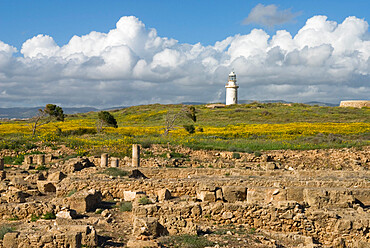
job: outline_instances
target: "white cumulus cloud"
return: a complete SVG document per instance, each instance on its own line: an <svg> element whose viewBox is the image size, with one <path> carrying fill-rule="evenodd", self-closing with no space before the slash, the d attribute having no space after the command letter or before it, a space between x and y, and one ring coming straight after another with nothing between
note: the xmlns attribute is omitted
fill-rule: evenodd
<svg viewBox="0 0 370 248"><path fill-rule="evenodd" d="M66 45L58 46L50 36L42 33L24 42L19 55L14 47L0 41L0 106L19 106L42 105L49 103L57 103L63 106L93 106L102 107L143 104L156 102L169 103L184 101L197 101L201 102L222 101L224 97L224 85L231 69L235 70L238 78L240 99L279 99L298 102L317 101L337 103L341 100L350 99L366 99L370 90L370 46L368 24L365 20L354 17L347 17L341 24L328 20L326 16L315 16L307 20L306 24L294 36L285 30L279 30L271 36L261 29L253 29L250 33L231 36L210 46L204 46L200 44L184 44L170 38L158 36L155 29L147 28L137 17L125 16L118 21L115 28L106 33L94 32L81 36L74 36Z"/></svg>

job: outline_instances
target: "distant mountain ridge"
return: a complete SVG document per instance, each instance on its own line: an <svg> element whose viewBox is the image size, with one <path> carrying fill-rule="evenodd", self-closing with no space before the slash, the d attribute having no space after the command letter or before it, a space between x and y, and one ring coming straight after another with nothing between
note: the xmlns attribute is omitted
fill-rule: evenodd
<svg viewBox="0 0 370 248"><path fill-rule="evenodd" d="M21 119L26 118L30 118L34 116L38 113L38 109L42 109L45 107L16 107L12 108L0 108L0 118L6 118L10 119L14 118ZM63 108L63 110L65 114L69 114L84 113L92 111L99 111L99 109L91 107L75 107L77 108L69 107L65 107L67 108Z"/></svg>

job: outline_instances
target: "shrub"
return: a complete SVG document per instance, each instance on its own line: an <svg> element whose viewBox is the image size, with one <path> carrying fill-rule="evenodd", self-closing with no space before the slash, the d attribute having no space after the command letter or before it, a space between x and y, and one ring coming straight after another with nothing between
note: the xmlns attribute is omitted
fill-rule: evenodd
<svg viewBox="0 0 370 248"><path fill-rule="evenodd" d="M0 240L4 240L3 239L6 233L12 232L13 230L13 228L8 226L1 226L0 229Z"/></svg>
<svg viewBox="0 0 370 248"><path fill-rule="evenodd" d="M236 159L240 159L241 157L239 153L235 152L232 154L232 158Z"/></svg>
<svg viewBox="0 0 370 248"><path fill-rule="evenodd" d="M152 202L148 197L144 196L145 197L141 197L139 200L139 204L142 205L152 204Z"/></svg>
<svg viewBox="0 0 370 248"><path fill-rule="evenodd" d="M56 219L56 217L54 213L52 212L48 212L44 214L41 218L46 220L55 219Z"/></svg>
<svg viewBox="0 0 370 248"><path fill-rule="evenodd" d="M183 125L184 129L190 134L191 134L195 133L195 129L194 125L190 124L191 125Z"/></svg>
<svg viewBox="0 0 370 248"><path fill-rule="evenodd" d="M102 111L98 113L98 118L102 125L103 124L112 127L116 128L118 127L117 122L113 115L106 111Z"/></svg>
<svg viewBox="0 0 370 248"><path fill-rule="evenodd" d="M128 202L124 201L124 202L119 203L119 210L122 212L128 212L132 211L132 202Z"/></svg>
<svg viewBox="0 0 370 248"><path fill-rule="evenodd" d="M37 216L33 214L32 213L30 221L32 222L36 222L39 218L40 220L40 216Z"/></svg>

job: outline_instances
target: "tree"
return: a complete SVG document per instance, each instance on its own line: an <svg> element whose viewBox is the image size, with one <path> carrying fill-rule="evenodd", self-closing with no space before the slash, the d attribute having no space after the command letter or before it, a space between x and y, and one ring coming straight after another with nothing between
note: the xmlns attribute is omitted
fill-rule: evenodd
<svg viewBox="0 0 370 248"><path fill-rule="evenodd" d="M37 128L50 122L54 120L59 121L64 121L64 113L62 108L56 105L52 104L47 104L44 109L40 109L38 110L38 114L34 117L32 118L33 122L32 127L32 136L36 135Z"/></svg>
<svg viewBox="0 0 370 248"><path fill-rule="evenodd" d="M167 112L166 119L165 117L165 122L164 135L168 135L170 131L175 129L175 125L177 120L184 117L187 118L191 119L194 122L196 122L196 111L194 106L188 106L190 107L184 106L183 107L179 112L175 113Z"/></svg>
<svg viewBox="0 0 370 248"><path fill-rule="evenodd" d="M99 132L101 130L103 126L108 126L116 128L118 127L117 122L113 115L106 111L100 111L98 114L98 120L97 127Z"/></svg>

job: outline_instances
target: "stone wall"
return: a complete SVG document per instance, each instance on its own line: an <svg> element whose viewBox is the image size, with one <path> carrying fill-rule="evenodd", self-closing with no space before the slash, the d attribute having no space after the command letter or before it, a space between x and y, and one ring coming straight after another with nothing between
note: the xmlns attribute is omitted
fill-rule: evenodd
<svg viewBox="0 0 370 248"><path fill-rule="evenodd" d="M366 107L370 107L370 101L364 100L353 100L349 101L341 101L340 103L340 107L350 107L359 108Z"/></svg>
<svg viewBox="0 0 370 248"><path fill-rule="evenodd" d="M170 234L188 233L192 233L196 232L198 223L210 225L217 222L217 225L239 224L248 225L248 228L255 229L259 228L267 230L282 232L297 233L311 237L315 240L324 244L328 245L332 244L335 239L342 237L345 233L345 242L348 247L356 247L357 242L370 242L370 214L361 212L362 208L354 209L346 209L342 214L334 211L305 208L305 207L293 201L281 201L278 206L268 205L263 206L256 204L251 204L244 202L227 203L221 202L212 203L208 202L199 203L193 202L168 202L161 204L153 204L135 207L133 214L136 218L147 217L153 217L157 218L160 224L166 228Z"/></svg>

